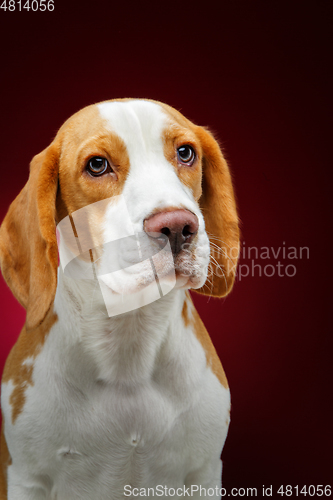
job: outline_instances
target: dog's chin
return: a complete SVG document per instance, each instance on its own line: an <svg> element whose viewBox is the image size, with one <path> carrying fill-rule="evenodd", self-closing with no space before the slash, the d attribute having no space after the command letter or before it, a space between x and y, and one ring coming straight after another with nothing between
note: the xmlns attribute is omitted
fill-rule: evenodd
<svg viewBox="0 0 333 500"><path fill-rule="evenodd" d="M192 258L185 258L181 255L175 260L176 286L177 288L188 289L197 289L202 287L205 283L207 278L208 272L208 264L204 261L200 259Z"/></svg>
<svg viewBox="0 0 333 500"><path fill-rule="evenodd" d="M195 275L190 275L184 274L180 271L176 271L176 288L185 289L199 289L205 284L207 277L205 274Z"/></svg>

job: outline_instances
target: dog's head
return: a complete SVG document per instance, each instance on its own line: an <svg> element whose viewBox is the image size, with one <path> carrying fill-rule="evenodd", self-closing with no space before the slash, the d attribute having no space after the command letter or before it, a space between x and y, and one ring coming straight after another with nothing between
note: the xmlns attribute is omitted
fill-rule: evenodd
<svg viewBox="0 0 333 500"><path fill-rule="evenodd" d="M29 181L10 207L0 230L0 246L1 266L4 277L17 299L27 310L27 329L33 328L42 322L54 299L57 282L58 250L56 236L56 224L68 217L73 225L73 215L88 206L98 206L98 210L92 211L95 246L101 248L102 244L110 240L108 233L110 227L126 225L128 221L122 220L119 199L125 205L134 234L143 234L158 247L162 248L166 240L172 253L177 286L196 289L199 293L221 297L231 290L235 276L239 245L238 223L232 185L229 171L218 144L209 131L192 123L176 110L164 104L152 101L125 99L105 102L85 108L74 115L62 126L51 145L31 161ZM134 273L124 273L127 277L114 285L122 294L151 280L143 263ZM96 266L107 265L104 256L96 252ZM154 263L167 273L166 259L162 257ZM120 257L125 261L131 258L130 249Z"/></svg>

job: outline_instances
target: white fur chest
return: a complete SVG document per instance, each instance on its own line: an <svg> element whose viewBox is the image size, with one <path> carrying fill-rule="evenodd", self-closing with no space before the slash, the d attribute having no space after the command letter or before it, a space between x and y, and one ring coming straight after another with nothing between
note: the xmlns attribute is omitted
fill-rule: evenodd
<svg viewBox="0 0 333 500"><path fill-rule="evenodd" d="M124 484L136 488L157 486L182 487L191 471L200 469L207 460L220 464L219 455L226 436L229 405L229 391L222 386L207 365L205 354L200 343L191 330L178 322L166 321L163 328L157 329L154 319L158 313L163 325L163 302L155 303L138 313L150 315L151 329L146 316L144 329L137 326L132 332L123 330L120 338L121 322L113 321L114 334L93 327L94 321L84 321L85 328L79 328L80 316L73 306L65 308L57 297L55 303L59 310L59 321L52 329L39 356L35 360L33 385L27 389L24 412L13 426L7 425L7 437L11 442L11 431L20 437L22 464L15 464L20 470L9 468L7 473L14 478L16 473L34 479L42 499L75 500L106 499L112 490L112 499L124 498ZM176 291L164 299L172 306L171 318L178 314L184 292ZM136 338L131 346L125 336L131 333ZM108 344L112 352L108 358L102 358ZM138 316L132 315L133 324L138 324ZM127 319L126 323L131 330L131 321ZM89 343L85 336L89 329Z"/></svg>

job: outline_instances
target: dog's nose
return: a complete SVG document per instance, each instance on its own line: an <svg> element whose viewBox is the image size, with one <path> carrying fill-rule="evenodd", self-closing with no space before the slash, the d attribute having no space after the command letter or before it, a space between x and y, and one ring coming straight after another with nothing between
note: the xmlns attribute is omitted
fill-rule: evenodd
<svg viewBox="0 0 333 500"><path fill-rule="evenodd" d="M164 247L165 243L165 235L169 239L171 248L173 255L177 255L181 251L185 244L190 244L197 233L199 225L198 218L190 211L184 209L174 210L175 211L160 212L148 218L144 222L144 230L149 236L157 240L161 247Z"/></svg>

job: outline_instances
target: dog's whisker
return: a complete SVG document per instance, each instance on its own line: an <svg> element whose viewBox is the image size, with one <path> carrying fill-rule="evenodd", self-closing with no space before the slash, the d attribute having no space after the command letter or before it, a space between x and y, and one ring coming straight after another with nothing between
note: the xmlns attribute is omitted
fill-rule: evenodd
<svg viewBox="0 0 333 500"><path fill-rule="evenodd" d="M222 254L222 256L223 256L230 260L230 261L233 265L234 268L237 264L237 259L233 260L227 253L225 249L212 242L210 242L210 246L216 249L218 254ZM212 253L214 253L213 251Z"/></svg>
<svg viewBox="0 0 333 500"><path fill-rule="evenodd" d="M222 273L225 283L226 290L228 290L228 286L226 276L224 271L217 261L211 256L211 257L213 260L216 266ZM219 276L216 273L214 274L217 276Z"/></svg>

